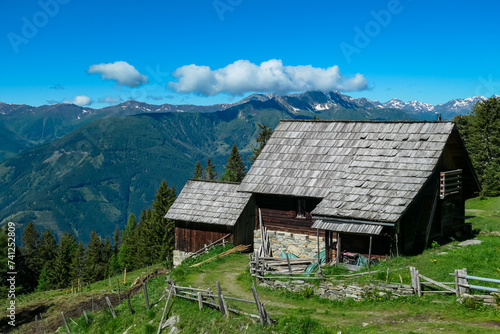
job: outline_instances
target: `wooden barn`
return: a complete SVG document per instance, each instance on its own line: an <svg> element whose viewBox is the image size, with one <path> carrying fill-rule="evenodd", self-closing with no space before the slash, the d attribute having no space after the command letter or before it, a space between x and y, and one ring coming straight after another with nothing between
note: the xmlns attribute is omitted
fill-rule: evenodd
<svg viewBox="0 0 500 334"><path fill-rule="evenodd" d="M464 203L466 199L475 196L481 189L458 131L453 122L391 121L282 121L277 128L237 190L254 196L256 206L261 212L262 223L268 230L275 253L279 249L286 250L299 256L310 256L317 253L316 234L320 236L321 250L326 250L327 261L347 259L354 261L357 253L379 259L389 255L420 253L432 240L450 236L459 236L467 231L464 222ZM255 219L255 227L259 230L259 219ZM255 233L257 245L259 233Z"/></svg>
<svg viewBox="0 0 500 334"><path fill-rule="evenodd" d="M174 265L180 263L184 257L228 235L225 241L229 241L236 245L243 244L248 245L253 243L253 233L255 222L255 210L250 193L237 192L238 183L198 180L189 180L167 213L165 218L175 220L175 238Z"/></svg>

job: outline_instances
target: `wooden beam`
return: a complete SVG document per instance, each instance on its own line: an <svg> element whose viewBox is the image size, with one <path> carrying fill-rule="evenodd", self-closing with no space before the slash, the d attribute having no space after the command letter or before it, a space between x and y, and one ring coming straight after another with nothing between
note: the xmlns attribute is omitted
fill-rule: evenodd
<svg viewBox="0 0 500 334"><path fill-rule="evenodd" d="M424 248L427 248L428 244L429 236L430 236L430 232L434 218L435 212L437 205L438 199L440 192L438 189L435 196L429 220L427 226L426 231Z"/></svg>

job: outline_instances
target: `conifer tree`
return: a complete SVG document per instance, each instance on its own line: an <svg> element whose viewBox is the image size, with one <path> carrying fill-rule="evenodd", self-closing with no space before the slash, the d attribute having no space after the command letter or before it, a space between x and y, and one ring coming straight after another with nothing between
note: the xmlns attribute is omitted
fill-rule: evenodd
<svg viewBox="0 0 500 334"><path fill-rule="evenodd" d="M82 241L81 241L75 246L75 250L71 261L71 266L70 271L72 280L77 281L75 280L82 279L83 279L85 275L85 247Z"/></svg>
<svg viewBox="0 0 500 334"><path fill-rule="evenodd" d="M55 261L56 256L58 247L55 239L51 232L47 229L43 234L41 240L39 248L39 253L40 261L42 266L42 270L39 276L38 280L37 291L45 291L53 288L51 281L51 277L53 277Z"/></svg>
<svg viewBox="0 0 500 334"><path fill-rule="evenodd" d="M211 160L212 159L208 159L207 164L205 171L205 179L208 180L217 180L218 174L215 170L216 165L213 164Z"/></svg>
<svg viewBox="0 0 500 334"><path fill-rule="evenodd" d="M203 178L203 167L200 161L197 161L197 163L195 167L195 170L193 178L195 180L199 180Z"/></svg>
<svg viewBox="0 0 500 334"><path fill-rule="evenodd" d="M42 267L40 257L38 252L41 240L39 232L36 229L32 221L25 228L23 232L22 239L22 247L21 252L23 265L27 273L26 281L24 286L28 291L32 291L36 288L37 284L37 280L40 274Z"/></svg>
<svg viewBox="0 0 500 334"><path fill-rule="evenodd" d="M54 263L54 270L50 279L51 285L57 288L63 288L68 287L71 281L71 275L70 270L71 266L71 262L74 255L76 245L76 241L74 237L71 232L63 234L57 251Z"/></svg>
<svg viewBox="0 0 500 334"><path fill-rule="evenodd" d="M52 285L50 281L50 275L48 267L48 263L43 266L43 267L40 274L38 279L38 283L36 288L35 291L40 292L47 291L51 289Z"/></svg>
<svg viewBox="0 0 500 334"><path fill-rule="evenodd" d="M118 253L121 242L121 233L118 227L118 225L115 229L113 237L113 251L114 255L117 255Z"/></svg>
<svg viewBox="0 0 500 334"><path fill-rule="evenodd" d="M256 147L253 151L253 155L252 156L248 158L252 164L256 161L262 150L271 136L273 132L272 128L265 126L267 125L258 124L260 131L258 135L256 140L258 144L257 149Z"/></svg>
<svg viewBox="0 0 500 334"><path fill-rule="evenodd" d="M135 232L137 228L137 222L134 213L130 214L126 225L122 235L122 243L119 249L117 257L117 265L120 269L120 270L126 267L130 270L132 269L136 246L137 240L134 240ZM142 211L145 212L145 210Z"/></svg>
<svg viewBox="0 0 500 334"><path fill-rule="evenodd" d="M470 114L457 116L453 118L460 132L470 156L475 170L478 175L485 196L496 196L500 195L500 97L491 97L489 99L477 102L474 106Z"/></svg>
<svg viewBox="0 0 500 334"><path fill-rule="evenodd" d="M242 181L246 173L246 167L236 145L233 145L227 164L225 165L226 171L221 178L222 181L240 182Z"/></svg>
<svg viewBox="0 0 500 334"><path fill-rule="evenodd" d="M91 232L89 244L88 242L87 247L85 262L86 266L85 275L85 280L93 282L104 278L104 273L102 269L101 262L102 242L97 234L95 230Z"/></svg>
<svg viewBox="0 0 500 334"><path fill-rule="evenodd" d="M109 264L111 257L113 254L113 248L110 240L109 237L106 237L105 241L103 244L101 256L101 268L104 277L108 277L109 273Z"/></svg>

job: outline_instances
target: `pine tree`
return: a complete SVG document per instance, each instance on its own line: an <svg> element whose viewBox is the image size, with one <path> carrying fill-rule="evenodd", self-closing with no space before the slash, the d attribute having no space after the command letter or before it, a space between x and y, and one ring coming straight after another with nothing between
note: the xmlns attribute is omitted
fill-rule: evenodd
<svg viewBox="0 0 500 334"><path fill-rule="evenodd" d="M101 262L102 242L97 234L95 230L91 232L89 244L88 242L87 247L85 262L86 263L85 278L87 281L94 282L100 280L104 278L104 273L102 269Z"/></svg>
<svg viewBox="0 0 500 334"><path fill-rule="evenodd" d="M22 249L21 249L23 265L24 265L28 275L25 279L26 279L26 284L25 288L29 291L33 291L37 285L37 280L40 274L42 268L40 259L39 254L39 248L41 240L39 233L31 221L25 228L22 237Z"/></svg>
<svg viewBox="0 0 500 334"><path fill-rule="evenodd" d="M73 258L76 246L76 241L74 237L71 232L67 233L64 233L61 239L56 255L54 263L54 270L50 279L51 285L57 288L63 288L68 287L71 281L71 275L70 271L72 258Z"/></svg>
<svg viewBox="0 0 500 334"><path fill-rule="evenodd" d="M246 167L236 145L233 145L227 164L225 166L226 170L225 175L221 180L225 181L238 182L242 181L246 173ZM231 171L231 172L226 174L227 171Z"/></svg>
<svg viewBox="0 0 500 334"><path fill-rule="evenodd" d="M118 225L115 229L115 231L113 237L113 254L116 255L118 254L119 249L121 242L121 233L118 227Z"/></svg>
<svg viewBox="0 0 500 334"><path fill-rule="evenodd" d="M104 277L108 277L109 273L109 264L111 257L113 254L113 248L110 240L109 237L106 237L105 241L103 244L101 256L101 268Z"/></svg>
<svg viewBox="0 0 500 334"><path fill-rule="evenodd" d="M470 156L474 167L482 186L484 196L496 196L500 195L500 97L493 97L486 100L477 102L469 115L456 116L454 120L460 132Z"/></svg>
<svg viewBox="0 0 500 334"><path fill-rule="evenodd" d="M203 178L203 167L200 161L198 161L196 165L194 174L193 179L195 180L199 180Z"/></svg>
<svg viewBox="0 0 500 334"><path fill-rule="evenodd" d="M48 228L43 234L41 240L39 248L39 254L40 260L42 267L42 271L39 276L38 283L36 290L39 291L45 291L53 288L50 278L54 276L55 264L55 259L57 255L58 246L54 237Z"/></svg>
<svg viewBox="0 0 500 334"><path fill-rule="evenodd" d="M258 144L258 147L253 150L253 154L252 156L248 158L252 164L255 162L269 139L274 131L271 128L266 126L267 125L258 124L260 131L258 135L256 140Z"/></svg>
<svg viewBox="0 0 500 334"><path fill-rule="evenodd" d="M213 164L211 160L212 159L208 159L207 164L205 171L205 179L208 180L217 180L218 174L215 170L216 165Z"/></svg>
<svg viewBox="0 0 500 334"><path fill-rule="evenodd" d="M72 281L76 281L79 279L83 279L85 275L85 247L82 241L81 241L76 245L75 249L71 262L70 272Z"/></svg>
<svg viewBox="0 0 500 334"><path fill-rule="evenodd" d="M147 239L151 246L151 252L150 259L151 263L154 263L167 260L167 258L172 259L174 240L175 226L173 220L166 219L165 216L169 209L176 199L176 192L174 187L169 188L165 180L163 180L155 195L155 200L153 201L151 214L149 222L150 224L148 230L146 231Z"/></svg>
<svg viewBox="0 0 500 334"><path fill-rule="evenodd" d="M136 246L137 241L133 237L137 228L137 223L135 215L132 212L129 216L125 229L122 234L122 243L119 249L116 261L117 262L116 266L120 268L120 270L126 267L130 270L132 269L132 261L135 256L135 252L133 252Z"/></svg>
<svg viewBox="0 0 500 334"><path fill-rule="evenodd" d="M47 291L51 289L52 285L50 281L50 275L48 267L48 263L44 265L41 271L40 275L38 279L38 284L35 290L35 291L40 292Z"/></svg>

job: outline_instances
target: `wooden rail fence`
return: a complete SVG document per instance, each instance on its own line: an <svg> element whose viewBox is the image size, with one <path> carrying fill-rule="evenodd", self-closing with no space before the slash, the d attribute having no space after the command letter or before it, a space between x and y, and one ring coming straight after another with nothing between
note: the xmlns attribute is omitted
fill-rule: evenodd
<svg viewBox="0 0 500 334"><path fill-rule="evenodd" d="M412 286L416 294L420 297L425 293L452 293L459 297L466 293L470 295L470 289L482 290L490 292L500 292L500 289L470 284L468 280L474 280L487 282L500 284L500 280L496 279L467 275L467 268L455 270L454 273L450 273L449 275L454 276L454 282L438 282L421 274L414 267L410 267L411 280ZM430 288L440 287L443 290L422 290L423 285ZM454 288L449 286L454 286Z"/></svg>
<svg viewBox="0 0 500 334"><path fill-rule="evenodd" d="M203 289L179 286L174 283L170 286L170 290L173 296L197 302L201 311L204 305L220 310L222 316L228 317L230 311L236 314L245 315L254 318L259 319L263 326L272 324L273 320L269 316L265 309L265 306L259 299L255 286L252 285L252 292L254 297L253 301L235 297L225 296L222 292L219 281L217 281L217 292L215 293L210 289ZM248 303L256 305L257 310L259 314L251 314L228 306L227 301Z"/></svg>

